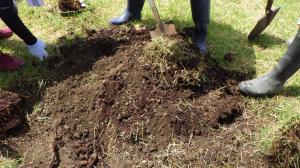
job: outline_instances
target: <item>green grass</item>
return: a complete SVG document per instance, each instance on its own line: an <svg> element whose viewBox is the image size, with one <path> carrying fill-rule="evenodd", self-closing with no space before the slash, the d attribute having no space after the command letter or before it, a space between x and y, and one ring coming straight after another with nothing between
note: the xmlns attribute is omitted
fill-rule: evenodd
<svg viewBox="0 0 300 168"><path fill-rule="evenodd" d="M10 159L0 156L0 168L15 168L19 167L19 165L23 162L20 160L16 160Z"/></svg>
<svg viewBox="0 0 300 168"><path fill-rule="evenodd" d="M288 3L284 0L279 0L275 1L275 6L280 6L281 10L275 20L261 36L253 43L248 42L247 38L247 34L253 27L256 22L264 13L264 7L267 0L258 0L254 1L244 0L213 0L211 6L211 21L208 41L211 53L224 67L243 72L249 75L248 78L261 75L270 70L287 48L285 40L295 35L298 27L297 22L298 18L300 1L296 0L290 0ZM19 1L19 10L20 16L36 36L46 41L49 47L50 56L56 55L57 47L62 43L59 37L68 36L71 42L74 35L81 37L85 36L85 29L97 29L108 26L108 20L122 12L125 6L125 0L86 0L88 5L87 9L79 15L74 17L62 17L58 12L56 0L45 0L47 5L42 8L34 8L26 6L25 1ZM296 74L287 84L285 90L277 96L258 99L251 98L247 98L249 110L254 113L257 117L264 118L263 128L257 133L260 150L267 153L272 139L280 127L289 122L289 120L300 113L300 75ZM25 94L28 85L35 85L44 82L45 76L47 69L44 65L29 55L25 45L15 35L12 39L0 41L0 50L14 55L23 58L26 62L25 66L19 71L10 73L4 72L0 72L0 88L7 89L18 86ZM190 9L190 5L188 1L174 0L158 0L158 6L163 20L173 20L178 28L189 26L193 26ZM150 9L146 3L143 13L143 20L140 24L145 24L151 26L155 25ZM10 160L0 158L0 167L16 167L16 163ZM229 52L234 53L236 58L234 62L229 63L223 61L223 55Z"/></svg>

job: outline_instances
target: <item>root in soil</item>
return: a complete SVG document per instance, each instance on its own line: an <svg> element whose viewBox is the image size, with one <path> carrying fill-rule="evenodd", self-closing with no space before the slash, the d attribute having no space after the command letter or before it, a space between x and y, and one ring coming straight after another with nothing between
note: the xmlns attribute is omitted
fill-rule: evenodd
<svg viewBox="0 0 300 168"><path fill-rule="evenodd" d="M33 118L30 124L31 128L30 136L24 139L18 149L22 152L26 152L23 165L29 167L127 167L138 166L143 167L184 166L188 165L192 167L207 166L206 162L200 161L199 158L217 166L235 164L232 160L222 157L224 153L216 144L225 142L220 136L226 137L228 142L224 143L223 146L232 145L230 134L222 133L219 127L228 127L238 121L242 121L241 117L244 111L244 101L235 87L238 82L239 74L226 71L210 58L201 58L196 47L189 43L185 37L179 35L165 39L158 39L152 42L147 29L126 29L110 28L97 31L90 31L86 40L70 46L61 47L61 56L50 66L55 74L59 74L63 77L47 89L42 97L40 114L35 118L48 118L44 122ZM190 75L190 80L186 77L175 77L181 70ZM210 148L210 152L205 152L206 148ZM162 82L162 75L164 79L168 82ZM199 75L193 76L193 71ZM50 147L44 143L51 143ZM59 141L53 142L53 138ZM205 76L206 80L201 80ZM16 140L12 140L14 144Z"/></svg>

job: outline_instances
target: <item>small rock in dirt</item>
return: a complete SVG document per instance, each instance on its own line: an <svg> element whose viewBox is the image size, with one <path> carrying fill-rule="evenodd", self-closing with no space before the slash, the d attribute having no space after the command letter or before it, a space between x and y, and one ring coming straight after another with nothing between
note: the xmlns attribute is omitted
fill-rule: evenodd
<svg viewBox="0 0 300 168"><path fill-rule="evenodd" d="M145 27L140 27L142 28L135 28L135 31L137 35L141 35L141 34L145 33L146 30Z"/></svg>
<svg viewBox="0 0 300 168"><path fill-rule="evenodd" d="M151 130L146 128L145 131L146 136L147 135L150 135L151 134Z"/></svg>
<svg viewBox="0 0 300 168"><path fill-rule="evenodd" d="M151 66L150 64L146 64L142 65L143 70L150 70Z"/></svg>
<svg viewBox="0 0 300 168"><path fill-rule="evenodd" d="M63 127L65 128L63 129L70 130L70 126L68 125L64 125Z"/></svg>
<svg viewBox="0 0 300 168"><path fill-rule="evenodd" d="M81 166L85 166L89 163L88 162L87 160L82 160L84 161L80 161L79 164Z"/></svg>
<svg viewBox="0 0 300 168"><path fill-rule="evenodd" d="M88 155L86 154L79 154L79 158L80 160L84 160L88 159Z"/></svg>
<svg viewBox="0 0 300 168"><path fill-rule="evenodd" d="M74 133L73 138L78 139L82 138L81 137L80 133Z"/></svg>

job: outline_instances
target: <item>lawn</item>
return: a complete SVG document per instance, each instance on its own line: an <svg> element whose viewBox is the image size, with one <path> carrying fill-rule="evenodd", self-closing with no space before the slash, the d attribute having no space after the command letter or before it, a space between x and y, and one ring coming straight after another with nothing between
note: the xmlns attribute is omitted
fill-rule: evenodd
<svg viewBox="0 0 300 168"><path fill-rule="evenodd" d="M296 0L284 1L286 0L276 0L274 6L282 8L279 13L272 23L260 37L253 42L247 41L247 34L252 29L256 22L264 13L265 0L250 1L246 0L215 0L211 2L211 21L208 40L209 48L212 57L216 58L223 67L229 69L247 74L248 79L261 75L270 70L276 63L285 51L287 47L286 40L294 35L298 28L297 23L299 11L300 1ZM48 49L50 57L57 54L57 48L61 45L72 42L76 37L83 38L86 34L86 30L107 27L109 19L120 14L124 10L125 4L125 0L86 0L87 6L86 10L77 16L69 17L63 17L59 14L56 0L45 0L46 5L41 8L36 8L28 7L25 0L19 0L18 4L20 16L32 32L39 38L44 40L48 45ZM268 153L273 139L278 134L278 130L287 124L291 120L298 117L300 112L300 75L296 74L288 82L283 92L273 97L255 98L245 97L247 102L247 113L253 115L256 119L263 123L257 123L260 129L252 136L255 136L255 141L249 143L255 144L257 153ZM14 36L12 39L0 41L0 50L21 58L25 59L25 66L18 71L9 73L7 72L0 72L0 89L16 90L29 95L35 95L41 91L47 83L44 74L48 71L46 63L40 63L28 53L26 47L18 37ZM193 26L190 9L190 4L188 0L183 1L177 0L159 0L157 3L163 20L174 20L176 26L180 29L187 26ZM149 6L146 4L143 11L143 21L135 24L151 26L155 25ZM21 160L11 160L0 157L0 167L16 167ZM227 53L233 53L235 57L234 61L229 63L223 60L223 56ZM28 92L27 89L35 87L37 90ZM0 25L4 26L2 22Z"/></svg>

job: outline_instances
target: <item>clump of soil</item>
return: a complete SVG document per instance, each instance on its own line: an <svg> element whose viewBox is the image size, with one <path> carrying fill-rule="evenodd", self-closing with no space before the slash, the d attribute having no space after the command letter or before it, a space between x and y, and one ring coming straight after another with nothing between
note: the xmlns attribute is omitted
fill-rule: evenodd
<svg viewBox="0 0 300 168"><path fill-rule="evenodd" d="M79 0L59 0L59 1L58 5L60 10L64 12L69 11L77 11L81 9L81 4Z"/></svg>
<svg viewBox="0 0 300 168"><path fill-rule="evenodd" d="M44 92L37 118L30 121L31 131L28 135L28 140L22 142L19 148L20 152L26 152L24 160L24 167L90 167L161 167L184 166L189 165L193 167L206 166L206 162L199 162L198 157L213 163L221 150L207 143L224 142L221 138L216 140L222 133L217 128L229 126L239 120L244 111L244 101L236 89L236 73L226 71L210 58L200 58L197 48L191 44L181 34L170 38L171 43L166 45L172 54L172 59L165 59L166 65L173 67L166 71L159 71L157 63L149 58L145 51L149 51L149 46L153 53L159 53L160 48L151 48L149 45L155 45L151 40L147 29L124 29L112 28L88 32L87 39L70 46L65 46L60 49L62 55L49 67L53 67L52 73L59 74L61 78ZM175 76L174 70L178 71L183 70L187 72L198 71L198 66L202 67L199 74L209 80L199 80L197 84L186 82L175 82L171 85L167 85ZM203 151L206 147L211 147L216 156ZM177 40L184 45L174 49L174 44L178 45ZM196 60L191 64L184 60L192 54L187 60ZM228 165L223 161L215 165ZM184 55L173 55L177 53L183 53ZM163 74L163 79L157 74ZM161 82L164 78L168 82ZM225 135L230 139L232 139L229 135ZM178 61L172 62L174 58ZM46 119L41 121L38 118Z"/></svg>
<svg viewBox="0 0 300 168"><path fill-rule="evenodd" d="M0 135L11 129L15 128L16 127L20 124L22 120L21 109L20 109L22 102L22 100L18 94L13 93L6 91L1 90L0 93Z"/></svg>
<svg viewBox="0 0 300 168"><path fill-rule="evenodd" d="M274 141L272 145L270 154L269 159L271 160L271 164L275 166L282 167L299 167L300 165L300 123L298 119L297 121L289 124L288 128L285 128L282 132Z"/></svg>
<svg viewBox="0 0 300 168"><path fill-rule="evenodd" d="M144 62L148 62L154 66L158 76L163 84L176 86L177 85L185 85L194 86L200 84L206 77L204 73L205 67L207 64L204 59L200 57L198 52L190 42L178 37L165 37L157 38L153 40L146 45L144 49L144 56L145 60Z"/></svg>
<svg viewBox="0 0 300 168"><path fill-rule="evenodd" d="M145 46L144 51L145 57L149 59L152 63L159 65L161 64L166 67L173 65L171 64L175 64L178 66L182 67L186 66L186 67L190 66L190 68L194 68L190 65L198 65L200 59L199 54L195 49L192 44L180 37L176 36L171 36L169 37L161 37L154 39Z"/></svg>

